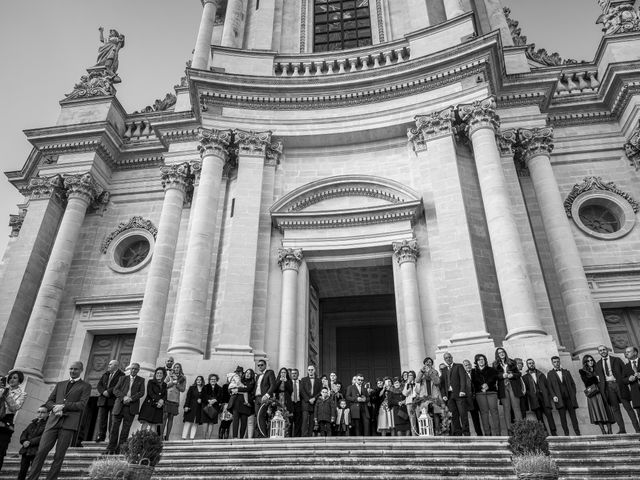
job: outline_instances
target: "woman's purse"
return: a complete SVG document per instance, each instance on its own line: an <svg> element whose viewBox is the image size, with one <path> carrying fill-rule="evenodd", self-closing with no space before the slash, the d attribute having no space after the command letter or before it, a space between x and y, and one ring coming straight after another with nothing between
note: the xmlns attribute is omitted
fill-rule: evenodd
<svg viewBox="0 0 640 480"><path fill-rule="evenodd" d="M598 384L592 384L587 387L584 391L585 394L587 398L589 398L593 397L599 393L600 393L599 389L597 385Z"/></svg>
<svg viewBox="0 0 640 480"><path fill-rule="evenodd" d="M207 417L211 420L213 420L217 419L219 413L217 409L212 405L207 404L204 408L203 406L203 411Z"/></svg>

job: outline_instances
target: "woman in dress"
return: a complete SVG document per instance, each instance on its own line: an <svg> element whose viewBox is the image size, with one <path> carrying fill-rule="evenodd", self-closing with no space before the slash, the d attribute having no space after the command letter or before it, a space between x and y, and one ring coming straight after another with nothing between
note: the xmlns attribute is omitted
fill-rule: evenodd
<svg viewBox="0 0 640 480"><path fill-rule="evenodd" d="M392 408L389 403L389 395L393 387L392 382L390 377L384 377L382 387L378 394L381 401L377 419L377 430L382 436L393 435L395 426Z"/></svg>
<svg viewBox="0 0 640 480"><path fill-rule="evenodd" d="M204 438L209 439L213 438L215 425L218 423L219 414L222 410L222 400L223 396L222 387L218 384L219 378L217 374L210 374L206 385L202 396L203 400L203 423L206 424Z"/></svg>
<svg viewBox="0 0 640 480"><path fill-rule="evenodd" d="M406 436L410 435L410 427L409 416L407 410L405 397L402 393L402 385L401 378L395 377L393 381L393 386L388 394L388 399L389 405L392 409L395 435L400 436Z"/></svg>
<svg viewBox="0 0 640 480"><path fill-rule="evenodd" d="M495 352L495 360L493 366L498 374L498 397L502 401L505 424L510 435L511 432L511 414L513 410L513 417L517 420L522 418L520 406L520 397L523 395L521 378L521 374L515 361L509 358L504 348L497 348Z"/></svg>
<svg viewBox="0 0 640 480"><path fill-rule="evenodd" d="M173 426L173 419L179 412L179 408L180 394L186 390L186 378L183 373L181 363L175 363L165 379L165 383L167 384L167 399L164 405L163 424L163 428L161 432L165 440L168 440Z"/></svg>
<svg viewBox="0 0 640 480"><path fill-rule="evenodd" d="M142 429L148 429L154 431L162 425L164 405L167 395L167 386L164 380L166 376L166 369L163 367L157 367L154 372L153 378L148 380L146 390L147 394L140 411L138 419L141 423Z"/></svg>
<svg viewBox="0 0 640 480"><path fill-rule="evenodd" d="M403 388L402 392L405 397L405 402L409 416L409 420L411 428L409 435L418 435L418 429L416 411L413 402L414 398L416 398L416 374L412 369L408 373L407 380Z"/></svg>
<svg viewBox="0 0 640 480"><path fill-rule="evenodd" d="M4 402L5 415L0 420L0 471L2 468L3 463L14 429L14 419L15 415L22 407L26 397L26 393L21 385L24 381L24 374L20 371L16 370L9 373L5 380L6 384L0 384L0 402Z"/></svg>
<svg viewBox="0 0 640 480"><path fill-rule="evenodd" d="M591 424L596 424L600 427L602 434L612 434L613 415L607 402L603 400L602 394L598 388L599 380L595 373L595 359L589 354L583 356L582 362L583 368L578 371L585 387L585 394L587 398L587 405Z"/></svg>
<svg viewBox="0 0 640 480"><path fill-rule="evenodd" d="M203 400L203 396L205 384L203 375L197 376L193 385L189 387L185 400L184 407L182 439L186 440L187 438L194 439L196 435L198 425L202 425Z"/></svg>
<svg viewBox="0 0 640 480"><path fill-rule="evenodd" d="M486 356L482 354L477 354L474 358L474 368L471 372L471 378L478 406L482 424L482 429L485 436L500 436L500 422L498 410L498 395L497 393L498 373L493 367L489 366Z"/></svg>
<svg viewBox="0 0 640 480"><path fill-rule="evenodd" d="M247 432L248 422L250 416L254 416L254 401L255 381L255 375L252 369L247 369L242 376L240 385L235 385L229 388L229 392L231 395L228 409L233 413L233 419L231 437L235 439L244 437ZM247 394L247 401L244 400L244 393ZM248 438L252 438L250 435Z"/></svg>
<svg viewBox="0 0 640 480"><path fill-rule="evenodd" d="M286 409L286 412L292 413L293 411L292 395L293 391L293 383L287 369L283 367L278 371L275 393L276 398L280 404Z"/></svg>

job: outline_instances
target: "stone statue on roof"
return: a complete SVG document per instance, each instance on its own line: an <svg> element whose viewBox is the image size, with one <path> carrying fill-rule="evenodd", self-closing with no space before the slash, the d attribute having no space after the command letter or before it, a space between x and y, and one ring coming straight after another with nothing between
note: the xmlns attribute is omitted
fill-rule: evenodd
<svg viewBox="0 0 640 480"><path fill-rule="evenodd" d="M100 41L103 45L99 48L97 60L95 67L104 67L108 73L112 75L112 79L113 83L119 83L120 79L116 74L118 68L119 60L118 58L120 49L124 48L125 44L125 36L120 34L117 30L111 28L107 39L104 38L104 28L99 26L100 37Z"/></svg>

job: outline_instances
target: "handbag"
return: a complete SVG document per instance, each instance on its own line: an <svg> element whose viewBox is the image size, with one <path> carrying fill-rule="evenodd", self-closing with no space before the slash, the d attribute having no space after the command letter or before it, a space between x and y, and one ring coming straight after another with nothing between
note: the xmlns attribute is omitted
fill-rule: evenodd
<svg viewBox="0 0 640 480"><path fill-rule="evenodd" d="M397 414L398 417L403 420L407 420L409 417L408 413L405 411L401 409L398 409Z"/></svg>
<svg viewBox="0 0 640 480"><path fill-rule="evenodd" d="M203 411L208 418L212 420L213 420L217 419L218 415L218 409L217 409L212 405L205 405L207 406L203 407Z"/></svg>
<svg viewBox="0 0 640 480"><path fill-rule="evenodd" d="M600 393L598 386L596 384L592 384L587 387L584 391L585 394L587 398L589 398L593 397L599 393Z"/></svg>

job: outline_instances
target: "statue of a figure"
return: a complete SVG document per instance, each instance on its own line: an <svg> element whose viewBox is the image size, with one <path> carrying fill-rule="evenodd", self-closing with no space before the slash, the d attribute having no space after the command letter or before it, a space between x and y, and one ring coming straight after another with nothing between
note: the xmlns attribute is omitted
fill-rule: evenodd
<svg viewBox="0 0 640 480"><path fill-rule="evenodd" d="M100 37L100 41L103 45L99 48L96 67L104 66L109 73L113 76L112 81L115 83L119 83L120 79L116 74L118 67L118 58L119 52L125 45L125 36L120 34L114 29L110 29L108 37L105 42L103 27L99 27Z"/></svg>

